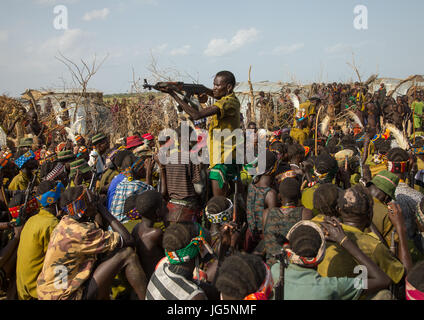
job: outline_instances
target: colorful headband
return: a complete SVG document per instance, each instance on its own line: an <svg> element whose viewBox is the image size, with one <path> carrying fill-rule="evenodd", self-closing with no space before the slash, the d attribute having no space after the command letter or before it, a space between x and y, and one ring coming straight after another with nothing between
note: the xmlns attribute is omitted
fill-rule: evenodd
<svg viewBox="0 0 424 320"><path fill-rule="evenodd" d="M243 299L244 300L268 300L272 292L274 283L273 282L271 271L268 265L264 263L264 265L266 269L266 275L264 280L257 292L250 294Z"/></svg>
<svg viewBox="0 0 424 320"><path fill-rule="evenodd" d="M205 208L205 211L207 218L211 223L216 224L220 224L224 222L229 222L232 220L233 214L233 204L231 200L227 198L227 200L230 204L229 208L221 212L216 214L212 214L208 212L208 207Z"/></svg>
<svg viewBox="0 0 424 320"><path fill-rule="evenodd" d="M127 180L131 182L132 181L134 180L132 174L131 168L126 168L126 169L120 172L120 174L124 175L127 179Z"/></svg>
<svg viewBox="0 0 424 320"><path fill-rule="evenodd" d="M81 219L86 213L88 207L84 197L86 193L88 197L90 202L91 202L91 198L89 194L85 188L83 192L75 201L61 209L71 217L77 220Z"/></svg>
<svg viewBox="0 0 424 320"><path fill-rule="evenodd" d="M137 209L135 208L126 213L127 217L131 220L137 220L141 219L142 216L141 215Z"/></svg>
<svg viewBox="0 0 424 320"><path fill-rule="evenodd" d="M31 150L29 150L29 151L20 157L16 160L15 159L15 163L18 167L20 170L29 160L34 159L35 159L35 155L33 151Z"/></svg>
<svg viewBox="0 0 424 320"><path fill-rule="evenodd" d="M407 279L406 278L405 283L406 300L424 300L424 292L417 290L414 286L409 283Z"/></svg>
<svg viewBox="0 0 424 320"><path fill-rule="evenodd" d="M172 252L165 250L165 254L170 264L182 264L187 262L193 259L199 255L201 247L206 243L206 241L203 234L204 234L202 227L198 224L199 230L199 235L191 240L191 242L184 248Z"/></svg>
<svg viewBox="0 0 424 320"><path fill-rule="evenodd" d="M284 244L283 248L286 252L289 262L300 266L312 268L317 266L323 259L325 255L326 246L325 237L320 227L313 222L304 220L295 224L290 230L287 235L287 238L290 242L290 237L294 230L301 226L307 226L311 227L316 230L319 234L321 238L321 245L316 256L312 258L303 257L298 255L290 249L288 242Z"/></svg>
<svg viewBox="0 0 424 320"><path fill-rule="evenodd" d="M57 155L56 153L49 150L49 151L46 152L43 157L39 160L39 164L41 165L47 162L53 162L57 161Z"/></svg>
<svg viewBox="0 0 424 320"><path fill-rule="evenodd" d="M0 169L4 168L9 162L12 156L12 153L7 151L5 151L1 154L0 161Z"/></svg>
<svg viewBox="0 0 424 320"><path fill-rule="evenodd" d="M387 162L388 170L389 171L393 173L404 173L407 171L407 167L408 161L395 162L389 161Z"/></svg>
<svg viewBox="0 0 424 320"><path fill-rule="evenodd" d="M35 197L33 198L27 202L26 213L28 215L29 215L33 212L37 211L39 209L39 205L36 198ZM22 205L16 206L12 208L9 208L9 211L13 219L17 219L19 215L21 209L24 205L23 203Z"/></svg>
<svg viewBox="0 0 424 320"><path fill-rule="evenodd" d="M56 186L56 187L49 191L43 194L36 197L36 198L40 204L44 207L48 207L51 205L56 203L60 198L61 192L65 189L63 184L60 181Z"/></svg>
<svg viewBox="0 0 424 320"><path fill-rule="evenodd" d="M295 178L297 175L295 171L293 170L289 170L285 172L281 175L281 176L279 180L280 180L280 184L284 179L289 178Z"/></svg>

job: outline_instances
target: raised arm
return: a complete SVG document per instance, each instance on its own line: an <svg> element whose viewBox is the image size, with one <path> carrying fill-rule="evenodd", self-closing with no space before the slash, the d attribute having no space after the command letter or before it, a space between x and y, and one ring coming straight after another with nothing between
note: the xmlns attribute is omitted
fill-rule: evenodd
<svg viewBox="0 0 424 320"><path fill-rule="evenodd" d="M364 265L368 273L368 287L363 289L365 291L374 292L388 288L392 281L370 258L362 252L356 244L346 236L339 221L335 217L328 218L326 217L325 221L321 223L328 240L336 242L353 256L353 257L360 265Z"/></svg>

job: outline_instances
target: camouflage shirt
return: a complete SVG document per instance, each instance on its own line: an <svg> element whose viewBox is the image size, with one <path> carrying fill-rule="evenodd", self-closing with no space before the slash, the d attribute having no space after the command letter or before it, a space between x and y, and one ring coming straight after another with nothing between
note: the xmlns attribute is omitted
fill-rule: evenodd
<svg viewBox="0 0 424 320"><path fill-rule="evenodd" d="M279 254L282 248L283 240L282 242L281 236L285 237L290 229L298 222L302 220L302 213L303 207L287 208L273 208L269 211L265 225L264 230L264 236L266 255L266 261L269 266L271 266L278 261L274 257L274 255Z"/></svg>
<svg viewBox="0 0 424 320"><path fill-rule="evenodd" d="M116 247L122 243L120 235L116 232L102 230L96 223L88 222L79 222L68 216L64 216L52 233L46 254L42 271L39 276L37 282L37 292L39 300L77 300L81 299L84 288L83 284L89 278L98 254L113 251Z"/></svg>

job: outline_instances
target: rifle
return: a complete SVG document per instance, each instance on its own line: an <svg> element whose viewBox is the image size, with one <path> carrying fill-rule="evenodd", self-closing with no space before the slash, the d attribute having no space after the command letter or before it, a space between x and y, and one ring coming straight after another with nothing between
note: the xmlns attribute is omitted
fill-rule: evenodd
<svg viewBox="0 0 424 320"><path fill-rule="evenodd" d="M20 226L23 225L26 218L23 217L26 215L26 211L29 199L29 197L32 193L32 190L34 186L36 178L37 178L38 172L35 172L33 175L32 181L30 183L27 188L25 192L25 200L24 204L20 209L18 218L16 220L16 226Z"/></svg>
<svg viewBox="0 0 424 320"><path fill-rule="evenodd" d="M184 96L184 101L188 103L197 110L201 110L199 108L200 106L191 99L194 95L209 94L211 93L211 89L208 88L203 85L199 84L189 84L182 82L159 82L154 85L149 85L145 78L143 88L145 89L152 90L152 89L163 92L170 90L174 91ZM178 106L179 113L183 111L181 107L182 106Z"/></svg>
<svg viewBox="0 0 424 320"><path fill-rule="evenodd" d="M279 254L275 256L280 263L280 271L279 280L276 285L275 288L275 300L284 300L284 281L285 269L286 269L288 265L287 261L287 257L286 253L284 249L282 249L280 254Z"/></svg>

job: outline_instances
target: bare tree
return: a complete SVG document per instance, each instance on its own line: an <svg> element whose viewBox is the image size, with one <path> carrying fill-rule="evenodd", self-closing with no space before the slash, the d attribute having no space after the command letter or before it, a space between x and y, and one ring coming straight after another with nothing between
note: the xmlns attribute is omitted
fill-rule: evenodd
<svg viewBox="0 0 424 320"><path fill-rule="evenodd" d="M83 101L83 98L87 98L87 92L88 84L92 77L97 73L108 57L108 53L98 64L96 53L91 63L81 58L79 65L73 61L69 58L65 56L59 51L59 56L54 57L66 66L71 75L72 81L76 90L78 90L77 98L75 102L76 107L74 113L73 122L75 122L81 102L83 102L84 109L86 116L86 128L93 128L90 124L92 123L94 126L94 130L96 131L97 123L93 120L97 118L97 114L93 115L91 111L88 107L92 105L92 102L89 100Z"/></svg>

